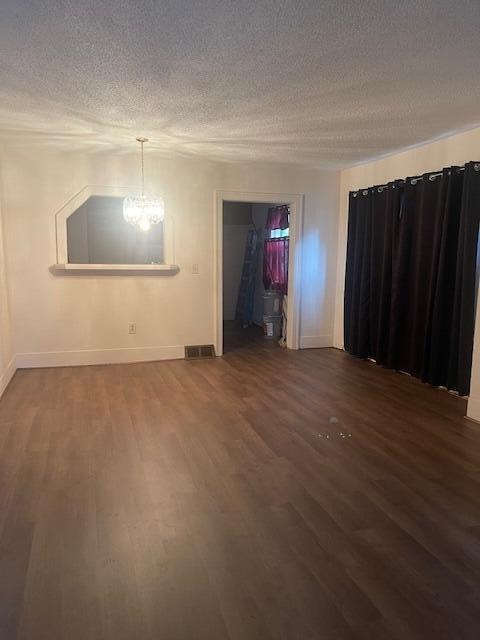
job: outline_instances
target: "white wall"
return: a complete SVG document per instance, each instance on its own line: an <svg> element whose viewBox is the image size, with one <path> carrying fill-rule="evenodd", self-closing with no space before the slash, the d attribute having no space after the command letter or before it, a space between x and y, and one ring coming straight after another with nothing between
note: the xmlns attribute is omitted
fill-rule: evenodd
<svg viewBox="0 0 480 640"><path fill-rule="evenodd" d="M480 127L471 131L455 135L390 156L377 161L343 170L340 179L339 231L338 242L337 286L335 310L335 323L334 340L335 346L343 348L343 306L346 248L348 208L348 191L383 183L394 179L421 174L455 164L461 165L472 160L480 160ZM477 324L473 359L471 393L469 405L469 415L480 421L480 331ZM475 414L472 413L475 406Z"/></svg>
<svg viewBox="0 0 480 640"><path fill-rule="evenodd" d="M4 391L15 371L15 365L13 355L13 348L10 327L10 322L9 305L7 284L5 251L3 227L3 213L2 183L0 178L0 397Z"/></svg>
<svg viewBox="0 0 480 640"><path fill-rule="evenodd" d="M83 154L50 150L34 146L27 149L4 149L2 153L5 231L14 346L19 366L33 366L182 357L184 344L214 343L214 193L216 189L305 194L305 216L302 249L304 254L301 311L301 345L306 346L331 346L333 338L338 197L338 174L278 165L215 163L198 159L166 158L151 151L146 153L146 188L165 197L167 213L175 220L175 260L180 266L180 273L174 277L88 276L64 277L52 275L47 268L56 261L54 214L67 200L87 184L119 186L138 185L138 155ZM129 336L126 325L136 321L138 333ZM192 274L192 263L199 264L200 274Z"/></svg>

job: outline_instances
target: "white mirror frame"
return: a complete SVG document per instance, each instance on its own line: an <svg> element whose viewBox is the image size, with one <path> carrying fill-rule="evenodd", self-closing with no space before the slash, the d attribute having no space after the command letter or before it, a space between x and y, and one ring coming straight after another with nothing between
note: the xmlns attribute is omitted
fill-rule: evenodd
<svg viewBox="0 0 480 640"><path fill-rule="evenodd" d="M68 264L67 227L67 219L92 196L123 197L130 195L141 195L138 188L114 186L86 185L61 207L55 215L56 235L56 254L57 264L53 266L55 271L92 271L129 272L153 271L178 272L178 267L175 263L175 245L173 217L169 215L167 209L164 221L164 263L159 265L104 265Z"/></svg>

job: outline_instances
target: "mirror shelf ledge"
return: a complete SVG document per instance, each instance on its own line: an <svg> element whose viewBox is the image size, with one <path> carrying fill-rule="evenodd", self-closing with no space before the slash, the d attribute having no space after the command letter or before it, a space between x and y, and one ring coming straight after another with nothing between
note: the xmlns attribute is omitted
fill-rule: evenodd
<svg viewBox="0 0 480 640"><path fill-rule="evenodd" d="M172 276L177 274L180 270L179 266L174 264L91 264L69 263L55 263L50 268L51 273L58 275L82 275L86 274L93 275L143 275Z"/></svg>

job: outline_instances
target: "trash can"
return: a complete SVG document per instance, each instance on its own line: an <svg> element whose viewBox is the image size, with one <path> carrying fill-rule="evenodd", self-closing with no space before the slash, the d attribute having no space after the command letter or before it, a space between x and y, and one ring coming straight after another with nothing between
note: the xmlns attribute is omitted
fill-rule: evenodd
<svg viewBox="0 0 480 640"><path fill-rule="evenodd" d="M283 295L281 292L274 290L266 290L263 294L263 316L282 316L282 301Z"/></svg>
<svg viewBox="0 0 480 640"><path fill-rule="evenodd" d="M282 332L282 316L263 316L263 321L264 337L268 339L277 340L281 338Z"/></svg>

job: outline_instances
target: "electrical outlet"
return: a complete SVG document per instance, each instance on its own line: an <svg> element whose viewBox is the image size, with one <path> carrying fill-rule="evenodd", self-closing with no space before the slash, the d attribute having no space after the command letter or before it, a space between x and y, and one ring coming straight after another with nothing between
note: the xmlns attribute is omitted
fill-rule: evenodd
<svg viewBox="0 0 480 640"><path fill-rule="evenodd" d="M128 326L128 330L129 334L136 334L136 324L134 323L130 323Z"/></svg>
<svg viewBox="0 0 480 640"><path fill-rule="evenodd" d="M192 266L192 273L195 274L199 274L199 265L198 263L194 263Z"/></svg>

